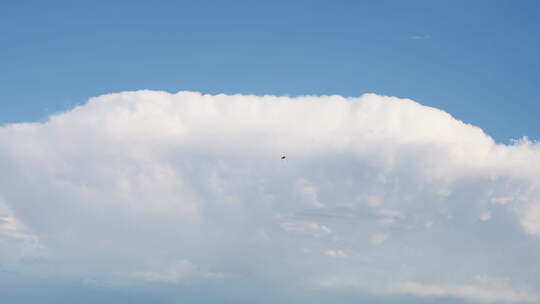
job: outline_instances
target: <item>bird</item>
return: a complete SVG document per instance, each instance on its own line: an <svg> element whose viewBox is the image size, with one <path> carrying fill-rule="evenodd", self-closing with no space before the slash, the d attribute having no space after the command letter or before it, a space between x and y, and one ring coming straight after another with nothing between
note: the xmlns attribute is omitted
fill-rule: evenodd
<svg viewBox="0 0 540 304"><path fill-rule="evenodd" d="M281 160L285 160L286 158L286 157L284 154L282 157L281 155Z"/></svg>

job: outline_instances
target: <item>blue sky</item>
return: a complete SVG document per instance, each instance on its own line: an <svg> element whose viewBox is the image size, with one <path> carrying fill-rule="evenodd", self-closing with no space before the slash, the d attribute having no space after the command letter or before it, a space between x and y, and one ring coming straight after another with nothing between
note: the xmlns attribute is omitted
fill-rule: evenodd
<svg viewBox="0 0 540 304"><path fill-rule="evenodd" d="M170 91L193 90L208 93L231 93L292 95L335 94L355 96L370 92L413 99L427 105L443 109L461 120L479 126L501 143L524 136L536 139L540 137L537 115L540 111L539 74L540 60L537 55L540 42L540 6L537 1L209 1L106 1L77 2L69 1L5 1L0 12L0 67L1 123L39 120L54 112L66 110L96 95L127 90L149 89Z"/></svg>
<svg viewBox="0 0 540 304"><path fill-rule="evenodd" d="M540 9L539 1L378 1L2 1L0 11L0 303L317 303L526 304L540 303L540 165L539 81Z"/></svg>

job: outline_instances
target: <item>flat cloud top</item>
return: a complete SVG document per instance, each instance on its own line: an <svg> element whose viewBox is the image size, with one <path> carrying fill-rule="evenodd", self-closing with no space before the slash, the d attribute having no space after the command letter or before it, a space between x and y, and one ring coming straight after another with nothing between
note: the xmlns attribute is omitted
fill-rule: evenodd
<svg viewBox="0 0 540 304"><path fill-rule="evenodd" d="M0 128L0 281L10 279L10 273L16 272L28 279L42 278L89 282L103 286L136 286L143 290L152 286L197 286L201 290L226 294L240 285L256 289L271 283L279 294L300 294L314 289L337 294L411 295L417 297L447 297L481 303L539 303L540 289L534 282L540 281L540 145L524 138L511 145L497 144L478 127L458 121L446 112L406 99L369 94L358 97L324 96L285 97L241 95L208 95L192 92L136 91L105 95L90 99L86 104L50 117L45 123L8 124Z"/></svg>

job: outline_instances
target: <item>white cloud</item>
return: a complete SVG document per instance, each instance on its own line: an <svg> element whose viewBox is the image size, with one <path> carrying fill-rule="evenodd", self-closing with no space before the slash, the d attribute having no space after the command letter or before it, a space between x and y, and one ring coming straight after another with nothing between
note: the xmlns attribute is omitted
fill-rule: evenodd
<svg viewBox="0 0 540 304"><path fill-rule="evenodd" d="M186 280L191 279L203 278L206 279L215 279L224 277L224 275L222 274L204 271L200 270L199 267L187 260L179 260L164 268L157 270L136 271L132 274L134 278L145 281L158 283L179 284Z"/></svg>
<svg viewBox="0 0 540 304"><path fill-rule="evenodd" d="M325 254L329 256L334 257L342 258L347 257L347 255L343 250L339 250L339 249L337 250L329 250L325 251Z"/></svg>
<svg viewBox="0 0 540 304"><path fill-rule="evenodd" d="M485 210L487 211L482 212L479 217L480 220L482 221L486 221L490 219L492 215L490 211L489 210Z"/></svg>
<svg viewBox="0 0 540 304"><path fill-rule="evenodd" d="M239 95L207 95L191 92L170 93L150 91L139 91L99 96L70 111L53 116L44 123L11 124L0 128L0 197L0 266L9 264L28 277L105 281L115 276L135 277L139 280L179 284L194 277L202 281L222 272L243 279L252 287L272 282L286 282L298 289L314 281L319 288L329 286L390 295L400 286L402 292L421 296L440 295L484 301L492 285L470 281L478 272L508 279L509 292L499 297L528 303L540 294L540 288L532 283L540 279L540 251L540 165L540 145L525 138L510 145L497 144L479 128L459 121L445 112L406 99L368 94L355 98L328 96L287 97ZM29 249L48 252L37 265L28 266ZM528 290L525 297L514 290ZM287 162L281 161L282 152L287 154ZM157 266L147 261L161 261Z"/></svg>
<svg viewBox="0 0 540 304"><path fill-rule="evenodd" d="M21 259L29 259L38 257L43 254L41 244L40 246L39 238L30 231L20 220L15 217L13 213L4 202L0 198L0 271L2 265L11 265L17 262Z"/></svg>
<svg viewBox="0 0 540 304"><path fill-rule="evenodd" d="M308 235L316 237L327 235L331 233L331 230L327 226L312 222L297 221L293 222L285 222L281 224L282 228L286 231L292 233L303 235Z"/></svg>
<svg viewBox="0 0 540 304"><path fill-rule="evenodd" d="M371 238L372 243L378 245L382 244L383 243L388 239L389 235L390 234L384 233L375 233Z"/></svg>
<svg viewBox="0 0 540 304"><path fill-rule="evenodd" d="M493 277L485 275L476 275L471 281L470 279L461 284L448 284L422 283L415 281L409 281L389 280L386 285L374 284L368 280L352 276L344 275L337 276L333 275L316 282L320 287L327 289L332 289L349 288L369 290L370 292L392 294L407 294L425 298L434 298L436 303L442 298L457 298L465 300L472 303L538 303L540 300L540 295L536 292L526 289L513 286L511 280L504 278Z"/></svg>
<svg viewBox="0 0 540 304"><path fill-rule="evenodd" d="M297 180L295 184L298 192L303 199L306 200L308 207L321 208L325 206L319 199L319 195L318 194L319 190L308 181L304 178L300 178L302 179Z"/></svg>
<svg viewBox="0 0 540 304"><path fill-rule="evenodd" d="M532 294L525 291L514 290L503 280L486 276L478 276L474 282L464 285L458 285L442 286L431 284L423 284L415 282L404 282L396 285L395 291L402 293L410 293L415 295L437 297L450 297L448 296L458 297L481 303L536 303L540 302L540 296L536 294Z"/></svg>

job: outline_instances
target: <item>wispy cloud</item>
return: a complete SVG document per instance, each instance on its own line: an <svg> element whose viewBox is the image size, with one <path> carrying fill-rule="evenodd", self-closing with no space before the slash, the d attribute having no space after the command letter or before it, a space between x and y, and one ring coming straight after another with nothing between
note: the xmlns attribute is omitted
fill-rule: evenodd
<svg viewBox="0 0 540 304"><path fill-rule="evenodd" d="M414 35L410 36L410 39L415 40L428 40L432 39L432 36L428 34L424 34L422 35Z"/></svg>

